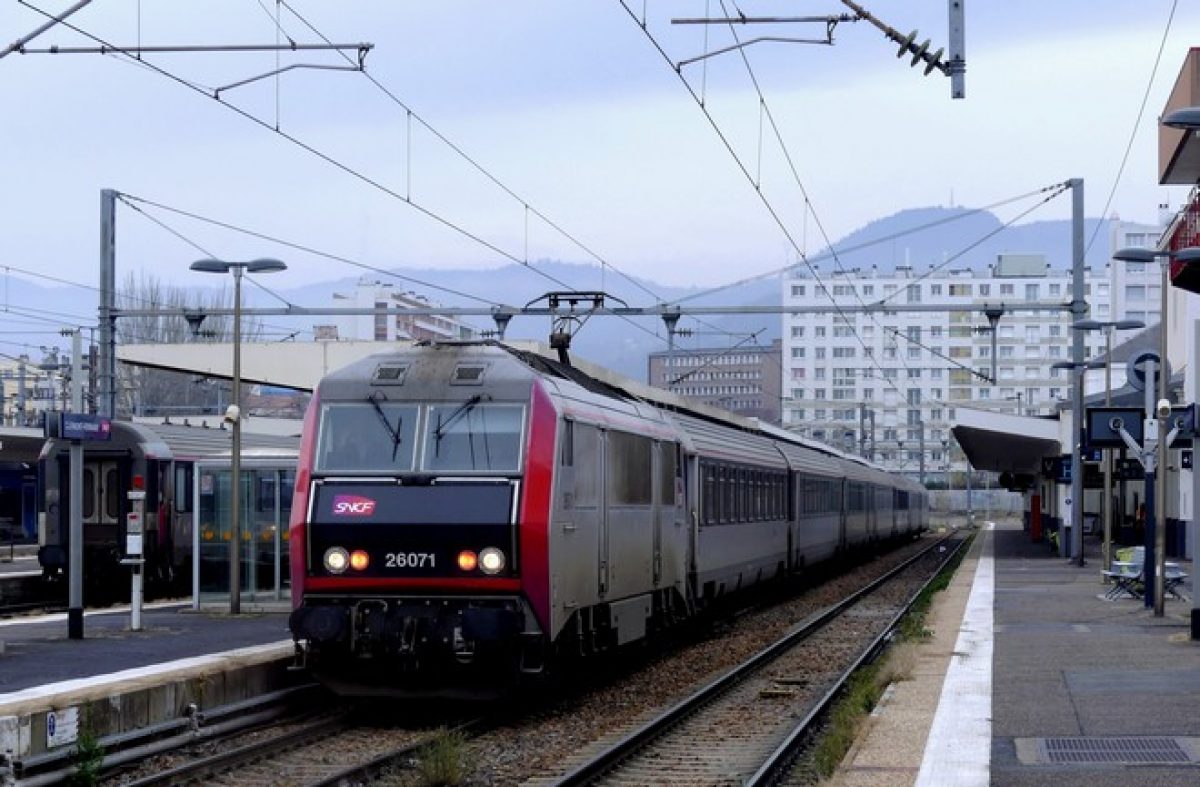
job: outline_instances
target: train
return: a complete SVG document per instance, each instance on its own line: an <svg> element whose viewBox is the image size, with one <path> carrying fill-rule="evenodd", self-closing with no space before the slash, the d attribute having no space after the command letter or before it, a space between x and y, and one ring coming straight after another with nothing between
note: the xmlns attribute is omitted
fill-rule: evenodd
<svg viewBox="0 0 1200 787"><path fill-rule="evenodd" d="M738 417L552 354L543 346L482 341L423 342L368 357L321 379L305 416L290 527L292 610L289 623L296 649L296 665L345 695L438 696L502 693L528 676L545 675L570 659L595 656L650 638L711 608L731 594L809 570L848 553L915 536L927 526L927 497L918 483L778 428Z"/></svg>
<svg viewBox="0 0 1200 787"><path fill-rule="evenodd" d="M143 558L147 591L159 595L181 595L207 589L228 588L229 504L228 500L231 429L169 422L150 424L113 419L105 432L105 439L84 441L82 505L85 602L103 603L127 597L130 585L128 565L122 565L129 532L127 515L133 510L130 490L144 492ZM276 575L272 551L283 554L282 575L289 576L286 561L289 553L276 542L286 542L286 524L300 437L263 435L242 432L244 539L251 543L244 553L243 573L256 581L245 588L263 584ZM52 436L44 442L38 461L38 561L48 581L66 581L69 557L70 440Z"/></svg>

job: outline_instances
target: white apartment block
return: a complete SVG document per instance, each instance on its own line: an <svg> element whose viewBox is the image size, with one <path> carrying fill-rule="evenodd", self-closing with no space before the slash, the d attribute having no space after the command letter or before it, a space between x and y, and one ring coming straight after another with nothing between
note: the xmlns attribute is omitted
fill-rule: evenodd
<svg viewBox="0 0 1200 787"><path fill-rule="evenodd" d="M348 337L340 337L340 332L333 326L318 326L318 333L326 339L341 338L381 341L412 340L462 340L474 338L475 332L472 327L450 316L412 314L411 309L433 308L440 305L417 293L400 289L394 285L365 277L358 282L354 291L346 294L334 293L334 301L345 301L357 308L389 309L389 314L359 315L340 321L344 325L349 321Z"/></svg>
<svg viewBox="0 0 1200 787"><path fill-rule="evenodd" d="M1032 415L1047 414L1070 395L1070 372L1050 368L1056 362L1071 360L1072 316L1066 311L1021 310L1021 302L1070 302L1071 272L1050 270L1041 255L1002 255L987 272L977 273L967 269L937 271L927 275L906 266L886 275L875 270L818 271L828 295L810 271L798 268L784 283L784 307L815 307L816 313L784 314L783 398L785 426L839 447L870 448L869 434L874 436L873 457L888 467L916 475L920 469L922 435L927 479L967 470L965 461L949 435L957 407L966 406ZM1086 277L1086 295L1093 319L1112 319L1111 286L1107 271ZM926 311L838 312L829 299L847 309L883 300L900 305L974 305L980 311L964 312ZM982 305L1003 302L1008 309L997 325L994 360L992 334ZM1100 331L1083 334L1089 359L1103 353L1105 340ZM859 431L864 410L875 427ZM994 361L996 380L990 382Z"/></svg>

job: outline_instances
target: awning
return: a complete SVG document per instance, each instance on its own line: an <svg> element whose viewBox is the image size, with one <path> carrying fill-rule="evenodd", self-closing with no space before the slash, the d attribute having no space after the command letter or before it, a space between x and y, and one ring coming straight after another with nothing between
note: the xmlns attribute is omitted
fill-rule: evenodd
<svg viewBox="0 0 1200 787"><path fill-rule="evenodd" d="M1061 453L1061 445L1058 439L1058 421L962 407L956 407L957 424L952 430L956 439L973 467L977 470L1026 474L1039 474L1043 457L1058 457Z"/></svg>

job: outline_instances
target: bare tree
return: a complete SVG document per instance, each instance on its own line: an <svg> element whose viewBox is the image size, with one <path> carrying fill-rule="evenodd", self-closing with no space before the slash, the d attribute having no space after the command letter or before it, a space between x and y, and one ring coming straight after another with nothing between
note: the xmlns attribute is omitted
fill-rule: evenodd
<svg viewBox="0 0 1200 787"><path fill-rule="evenodd" d="M223 287L216 292L195 290L165 284L156 276L143 272L136 276L130 271L117 294L117 308L142 310L162 310L166 314L124 317L117 321L117 340L122 343L143 344L183 344L195 342L232 342L232 317L207 315L195 325L178 313L185 310L203 316L208 310L231 307L232 293ZM118 410L122 415L167 414L174 412L218 412L228 398L229 385L227 381L198 378L195 374L122 365L118 371L119 389ZM242 340L253 340L262 334L261 324L255 318L242 317Z"/></svg>

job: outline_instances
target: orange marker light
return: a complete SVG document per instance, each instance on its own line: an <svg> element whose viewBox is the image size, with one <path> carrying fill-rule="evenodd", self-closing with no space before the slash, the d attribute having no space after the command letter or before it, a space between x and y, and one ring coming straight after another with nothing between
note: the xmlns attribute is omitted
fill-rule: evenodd
<svg viewBox="0 0 1200 787"><path fill-rule="evenodd" d="M359 571L365 570L368 566L370 561L368 553L364 550L354 550L350 556L350 565L354 570Z"/></svg>
<svg viewBox="0 0 1200 787"><path fill-rule="evenodd" d="M477 556L475 552L466 550L459 553L457 560L458 567L465 572L474 571L477 566Z"/></svg>

